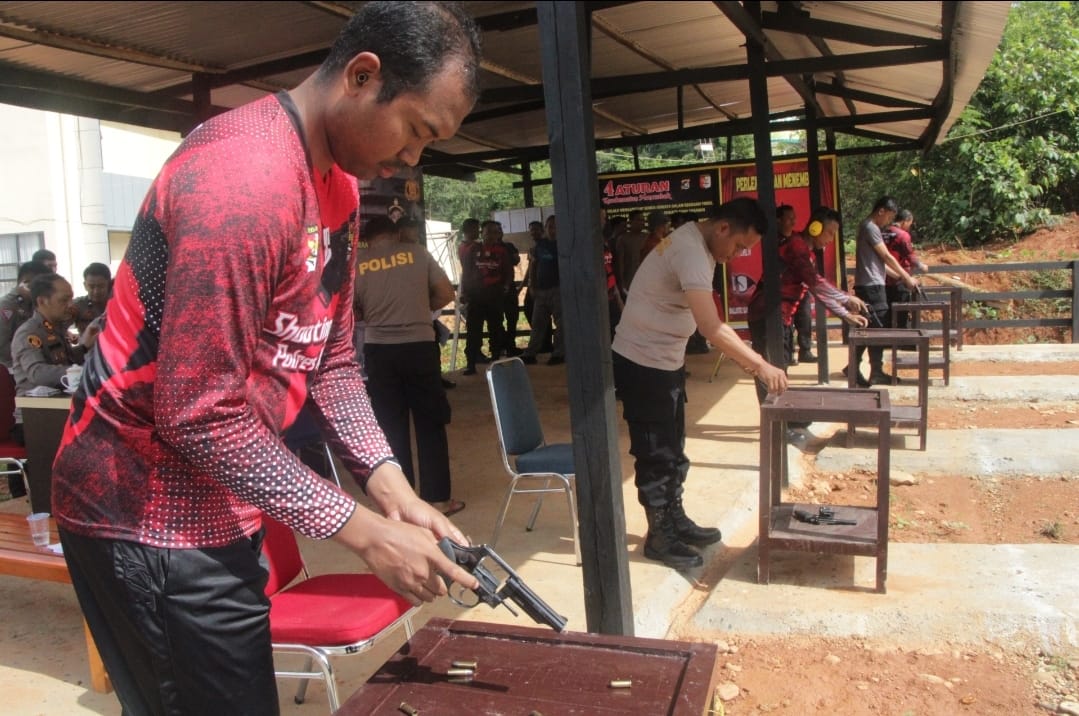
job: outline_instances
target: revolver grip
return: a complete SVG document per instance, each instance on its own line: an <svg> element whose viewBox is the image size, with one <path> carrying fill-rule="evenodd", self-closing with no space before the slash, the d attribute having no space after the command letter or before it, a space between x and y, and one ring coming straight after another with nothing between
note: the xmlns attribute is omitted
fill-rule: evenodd
<svg viewBox="0 0 1079 716"><path fill-rule="evenodd" d="M468 571L477 578L479 585L473 592L479 600L493 607L497 606L503 600L495 593L499 583L490 572L479 563L483 557L481 548L460 546L455 543L448 538L442 538L438 543L439 549L451 560ZM452 587L453 581L445 575L441 575L448 588Z"/></svg>

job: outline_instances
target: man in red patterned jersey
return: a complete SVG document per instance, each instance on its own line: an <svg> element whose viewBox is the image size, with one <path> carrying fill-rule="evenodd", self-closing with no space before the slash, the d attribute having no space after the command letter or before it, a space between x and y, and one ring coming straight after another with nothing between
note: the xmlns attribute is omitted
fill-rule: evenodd
<svg viewBox="0 0 1079 716"><path fill-rule="evenodd" d="M354 260L359 212L357 178L391 177L402 165L415 165L428 142L453 136L478 95L479 33L457 4L371 2L348 22L322 66L300 86L211 119L191 132L159 173L140 209L98 342L88 358L53 471L53 508L76 593L126 714L276 714L278 709L265 596L266 572L259 563L263 511L315 540L332 538L356 553L376 575L415 604L447 593L440 574L473 588L477 581L438 551L438 538L466 539L444 515L414 495L374 419L352 348ZM378 510L373 512L305 467L279 439L306 403L337 454Z"/></svg>
<svg viewBox="0 0 1079 716"><path fill-rule="evenodd" d="M461 274L469 279L462 282L462 293L467 304L466 367L462 375L476 375L476 365L497 358L499 350L504 344L503 305L508 285L513 283L512 258L501 239L503 234L500 222L487 220L481 226L483 240L467 254L470 268ZM483 323L487 325L490 357L482 353Z"/></svg>
<svg viewBox="0 0 1079 716"><path fill-rule="evenodd" d="M900 209L897 213L894 221L890 227L882 232L886 246L889 252L910 275L928 272L928 266L920 259L915 250L910 232L914 219L912 212L908 209ZM886 269L886 294L889 304L914 301L914 295L908 286L899 280L898 275ZM907 329L910 319L910 311L900 311L894 316L896 328Z"/></svg>
<svg viewBox="0 0 1079 716"><path fill-rule="evenodd" d="M830 207L819 207L812 215L804 230L800 234L792 230L787 236L780 234L778 243L781 271L779 278L781 303L780 310L784 336L784 355L787 364L791 364L795 346L794 325L798 308L810 292L826 308L852 326L865 327L869 321L862 313L866 307L862 300L839 289L817 271L814 250L824 248L833 242L838 232L840 215ZM754 350L763 354L766 347L766 313L764 281L758 283L748 309L748 325ZM762 384L756 383L758 401L762 403L767 393Z"/></svg>

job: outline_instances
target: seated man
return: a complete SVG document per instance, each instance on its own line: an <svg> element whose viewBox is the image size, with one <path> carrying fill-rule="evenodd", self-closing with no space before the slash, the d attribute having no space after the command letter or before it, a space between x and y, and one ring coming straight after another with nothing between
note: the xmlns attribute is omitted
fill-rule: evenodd
<svg viewBox="0 0 1079 716"><path fill-rule="evenodd" d="M39 249L31 256L31 261L39 262L45 265L49 272L55 273L58 265L57 258L54 252L46 249Z"/></svg>
<svg viewBox="0 0 1079 716"><path fill-rule="evenodd" d="M111 291L112 278L110 269L106 264L95 262L88 265L83 273L86 295L76 298L73 303L74 323L80 335L84 332L89 325L103 313Z"/></svg>
<svg viewBox="0 0 1079 716"><path fill-rule="evenodd" d="M43 263L36 261L22 263L18 268L15 288L0 299L0 364L12 370L12 341L15 331L34 314L33 304L30 298L30 282L37 276L51 273Z"/></svg>
<svg viewBox="0 0 1079 716"><path fill-rule="evenodd" d="M76 345L71 345L62 330L71 313L73 291L68 281L57 274L46 274L32 279L30 290L35 312L16 332L12 342L13 373L16 383L16 396L24 396L39 385L60 389L62 378L70 365L82 363L87 352L94 342L97 332L97 328L87 328Z"/></svg>
<svg viewBox="0 0 1079 716"><path fill-rule="evenodd" d="M61 380L70 365L82 363L86 353L93 344L99 329L96 325L84 332L77 346L72 346L63 330L71 315L73 291L69 283L57 274L48 273L35 277L30 284L30 296L36 311L17 330L12 341L13 375L16 385L16 396L25 396L38 385L61 389ZM20 444L24 444L24 437L21 410L17 407L14 411L15 422L10 437ZM9 488L13 497L25 495L25 489L19 479L9 475Z"/></svg>

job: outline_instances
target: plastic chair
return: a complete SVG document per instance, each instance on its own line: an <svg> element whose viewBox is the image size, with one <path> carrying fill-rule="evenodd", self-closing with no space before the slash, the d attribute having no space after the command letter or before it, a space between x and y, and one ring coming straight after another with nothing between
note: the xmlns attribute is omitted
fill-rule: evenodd
<svg viewBox="0 0 1079 716"><path fill-rule="evenodd" d="M19 444L10 438L11 431L14 425L15 395L15 383L7 368L0 363L0 476L19 475L29 497L29 482L25 469L27 454L25 447Z"/></svg>
<svg viewBox="0 0 1079 716"><path fill-rule="evenodd" d="M527 370L520 358L509 358L493 362L486 373L504 465L511 478L499 510L493 535L490 541L492 547L496 544L513 494L539 494L526 527L528 531L533 530L545 493L563 492L566 496L573 528L573 536L576 564L581 565L577 512L574 494L575 471L571 443L549 444L545 441ZM543 481L543 487L519 488L521 481L532 483ZM558 481L558 486L551 486L552 481Z"/></svg>
<svg viewBox="0 0 1079 716"><path fill-rule="evenodd" d="M368 650L399 626L404 626L406 640L414 634L411 618L418 609L388 587L375 575L362 573L342 573L308 576L294 533L289 527L263 514L265 534L262 550L270 574L265 592L270 601L270 626L273 654L294 654L306 657L302 671L274 669L277 678L297 678L302 680L293 699L298 704L304 701L309 680L316 678L324 680L331 714L340 707L334 672L329 657L360 653ZM292 584L301 574L303 579ZM316 661L319 668L311 669Z"/></svg>

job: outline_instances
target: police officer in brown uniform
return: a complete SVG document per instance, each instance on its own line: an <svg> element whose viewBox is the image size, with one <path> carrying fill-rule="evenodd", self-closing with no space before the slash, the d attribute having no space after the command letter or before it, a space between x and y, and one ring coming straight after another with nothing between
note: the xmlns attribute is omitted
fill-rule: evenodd
<svg viewBox="0 0 1079 716"><path fill-rule="evenodd" d="M4 365L10 373L12 369L12 340L17 329L34 314L34 307L30 297L30 283L34 277L50 273L49 269L40 261L28 261L18 267L16 286L7 294L0 298L0 364Z"/></svg>
<svg viewBox="0 0 1079 716"><path fill-rule="evenodd" d="M13 370L16 383L16 395L23 396L38 386L61 387L61 379L70 365L82 363L88 349L93 345L97 332L96 327L87 329L82 335L78 344L73 346L67 338L64 330L65 322L70 316L73 293L70 283L58 274L47 274L37 277L30 283L31 296L36 310L32 317L22 324L16 332L12 344Z"/></svg>
<svg viewBox="0 0 1079 716"><path fill-rule="evenodd" d="M76 298L73 303L73 313L75 326L81 335L92 322L104 313L105 307L111 291L111 271L108 266L102 263L95 262L88 265L83 273L86 295Z"/></svg>

